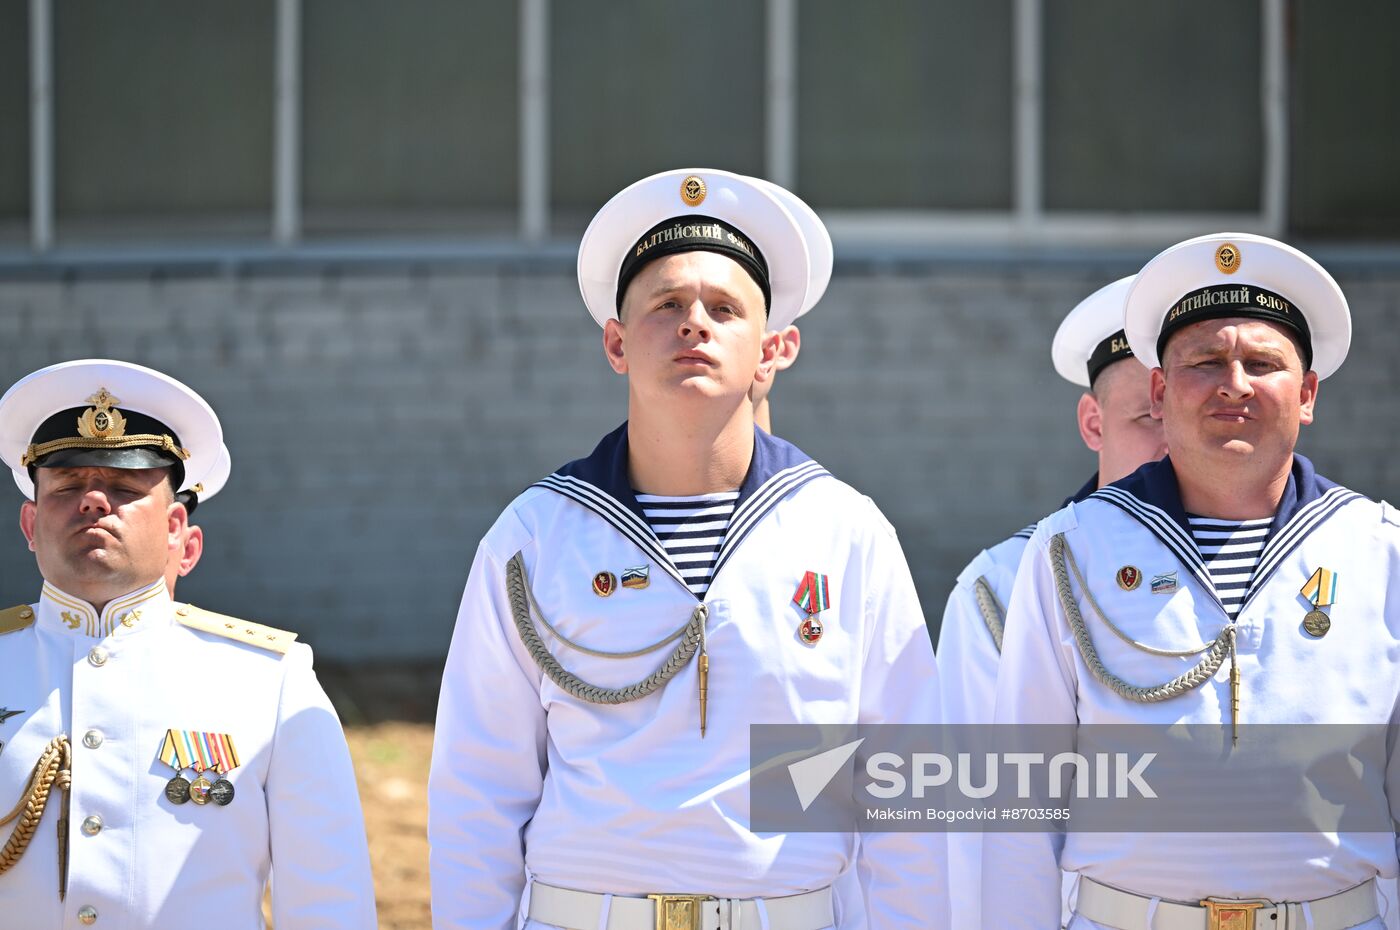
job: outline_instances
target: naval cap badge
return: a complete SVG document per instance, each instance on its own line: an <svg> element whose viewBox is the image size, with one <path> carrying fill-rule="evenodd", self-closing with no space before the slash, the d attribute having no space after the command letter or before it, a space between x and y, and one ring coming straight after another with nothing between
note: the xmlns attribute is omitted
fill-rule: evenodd
<svg viewBox="0 0 1400 930"><path fill-rule="evenodd" d="M689 175L683 181L681 187L681 196L685 204L694 208L703 202L707 194L707 186L702 178L697 175Z"/></svg>

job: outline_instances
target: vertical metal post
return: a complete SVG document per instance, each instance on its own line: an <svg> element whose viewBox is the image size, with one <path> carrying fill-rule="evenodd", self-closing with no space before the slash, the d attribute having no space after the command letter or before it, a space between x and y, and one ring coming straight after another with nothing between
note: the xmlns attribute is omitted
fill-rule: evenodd
<svg viewBox="0 0 1400 930"><path fill-rule="evenodd" d="M1261 198L1261 214L1266 231L1272 236L1281 236L1286 232L1288 216L1289 111L1287 69L1287 18L1286 0L1262 0L1262 35L1263 47L1261 85L1264 149Z"/></svg>
<svg viewBox="0 0 1400 930"><path fill-rule="evenodd" d="M31 247L37 252L45 251L52 247L54 239L53 91L53 70L52 11L51 0L30 0L30 119L31 125L30 186Z"/></svg>
<svg viewBox="0 0 1400 930"><path fill-rule="evenodd" d="M1013 209L1019 227L1026 229L1037 224L1043 213L1043 157L1042 8L1043 0L1015 0L1014 51L1015 112L1013 138L1014 166Z"/></svg>
<svg viewBox="0 0 1400 930"><path fill-rule="evenodd" d="M300 46L301 0L278 0L276 28L274 156L274 211L273 234L278 244L292 244L301 237L300 187Z"/></svg>
<svg viewBox="0 0 1400 930"><path fill-rule="evenodd" d="M530 242L541 242L549 232L549 140L548 123L549 93L548 46L549 12L548 0L522 0L520 7L520 71L519 104L520 108L519 157L520 174L519 227L521 237Z"/></svg>
<svg viewBox="0 0 1400 930"><path fill-rule="evenodd" d="M768 179L779 185L790 189L795 186L797 178L796 148L796 91L796 35L798 10L796 0L767 0L766 144L765 170Z"/></svg>

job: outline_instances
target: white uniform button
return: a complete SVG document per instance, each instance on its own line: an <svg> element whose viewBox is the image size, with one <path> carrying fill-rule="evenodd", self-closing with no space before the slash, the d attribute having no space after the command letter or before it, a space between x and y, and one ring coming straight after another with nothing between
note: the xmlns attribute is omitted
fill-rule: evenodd
<svg viewBox="0 0 1400 930"><path fill-rule="evenodd" d="M101 817L97 815L90 815L83 820L81 827L83 834L90 836L94 836L101 832L103 828L103 822Z"/></svg>
<svg viewBox="0 0 1400 930"><path fill-rule="evenodd" d="M90 729L84 735L82 739L83 744L86 748L93 749L99 748L104 743L104 735L99 729Z"/></svg>
<svg viewBox="0 0 1400 930"><path fill-rule="evenodd" d="M106 650L101 647L93 647L88 654L88 660L91 665L98 667L104 666L108 659L108 654Z"/></svg>
<svg viewBox="0 0 1400 930"><path fill-rule="evenodd" d="M87 905L79 909L77 914L79 922L84 925L91 925L96 922L98 914L94 907Z"/></svg>

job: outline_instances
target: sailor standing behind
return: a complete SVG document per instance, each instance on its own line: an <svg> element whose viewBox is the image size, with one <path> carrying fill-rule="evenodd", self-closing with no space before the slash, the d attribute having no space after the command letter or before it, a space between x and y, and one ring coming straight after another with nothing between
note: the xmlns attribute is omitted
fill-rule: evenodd
<svg viewBox="0 0 1400 930"><path fill-rule="evenodd" d="M1055 369L1064 379L1085 389L1077 404L1078 431L1085 445L1097 455L1098 470L1064 504L1082 500L1094 491L1167 454L1161 422L1150 415L1149 372L1133 355L1122 328L1124 303L1133 279L1130 275L1100 288L1076 305L1057 329L1050 351ZM950 724L990 724L992 720L1005 611L1024 549L1034 529L1034 523L980 554L961 572L947 602L939 635L937 655L945 721ZM954 925L960 928L981 928L981 832L953 832L948 839ZM1073 882L1066 882L1067 899Z"/></svg>
<svg viewBox="0 0 1400 930"><path fill-rule="evenodd" d="M749 829L749 726L760 723L932 723L938 720L937 677L918 599L894 532L871 503L793 446L756 429L748 393L754 381L771 377L780 330L794 320L813 281L802 229L781 202L754 180L720 170L664 172L626 188L601 209L580 244L579 275L585 303L602 328L606 360L629 381L628 419L593 451L528 489L510 505L480 544L466 587L444 675L429 788L433 912L438 928L513 929L523 896L530 927L624 930L743 928L818 930L841 925L829 887L840 873L857 869L873 928L947 928L944 842L941 835L882 833L862 839L839 833L756 834Z"/></svg>

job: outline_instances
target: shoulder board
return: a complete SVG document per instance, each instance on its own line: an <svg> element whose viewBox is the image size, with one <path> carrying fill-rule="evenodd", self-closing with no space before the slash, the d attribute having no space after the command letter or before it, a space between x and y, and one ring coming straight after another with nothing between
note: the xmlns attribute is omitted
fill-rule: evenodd
<svg viewBox="0 0 1400 930"><path fill-rule="evenodd" d="M1400 526L1400 510L1386 501L1381 501L1382 514L1381 512L1382 520L1393 525Z"/></svg>
<svg viewBox="0 0 1400 930"><path fill-rule="evenodd" d="M0 611L0 635L21 630L33 624L34 620L34 610L28 605L20 605Z"/></svg>
<svg viewBox="0 0 1400 930"><path fill-rule="evenodd" d="M185 627L284 655L297 638L297 634L205 610L189 605L183 605L176 610L176 620Z"/></svg>

